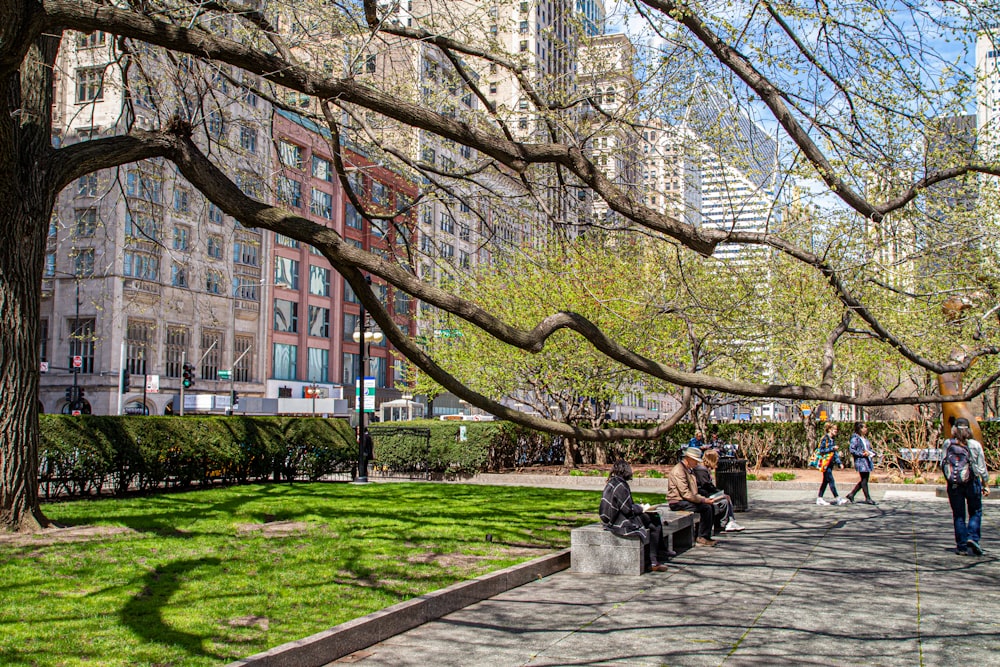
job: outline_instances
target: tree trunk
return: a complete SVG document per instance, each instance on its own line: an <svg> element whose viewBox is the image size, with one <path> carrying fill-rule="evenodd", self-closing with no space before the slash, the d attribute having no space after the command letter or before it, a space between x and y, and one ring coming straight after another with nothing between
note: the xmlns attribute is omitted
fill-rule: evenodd
<svg viewBox="0 0 1000 667"><path fill-rule="evenodd" d="M58 43L58 39L47 37L38 40L29 50L19 70L5 72L0 80L4 104L0 109L0 284L0 530L31 531L48 524L39 507L38 484L39 456L39 425L38 421L40 292L44 266L48 228L56 194L50 176L46 171L51 131L51 73Z"/></svg>
<svg viewBox="0 0 1000 667"><path fill-rule="evenodd" d="M25 199L17 199L17 189L6 186L0 188L0 247L5 248L0 254L0 467L0 527L6 530L33 530L47 523L40 512L38 499L39 435L38 415L39 361L38 331L40 311L40 286L45 253L46 229L51 207L37 206Z"/></svg>

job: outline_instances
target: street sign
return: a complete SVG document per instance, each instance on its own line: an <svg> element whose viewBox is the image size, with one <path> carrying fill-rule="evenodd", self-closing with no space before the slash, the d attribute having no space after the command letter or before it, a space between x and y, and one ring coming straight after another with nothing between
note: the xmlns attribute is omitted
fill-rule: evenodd
<svg viewBox="0 0 1000 667"><path fill-rule="evenodd" d="M145 385L147 393L159 393L159 375L145 375Z"/></svg>
<svg viewBox="0 0 1000 667"><path fill-rule="evenodd" d="M72 357L72 367L75 369L82 369L82 356L77 355Z"/></svg>
<svg viewBox="0 0 1000 667"><path fill-rule="evenodd" d="M72 410L71 412L71 416L81 416L81 414L82 414L80 410Z"/></svg>
<svg viewBox="0 0 1000 667"><path fill-rule="evenodd" d="M374 413L375 409L375 394L376 392L375 377L365 377L364 382L365 390L365 394L363 411L367 413ZM358 383L356 379L355 386L355 395L357 401L359 397Z"/></svg>
<svg viewBox="0 0 1000 667"><path fill-rule="evenodd" d="M227 380L231 379L231 369L221 369L217 371L218 379L221 380Z"/></svg>
<svg viewBox="0 0 1000 667"><path fill-rule="evenodd" d="M43 373L47 373L49 369L49 362L45 361L41 361L43 362L40 362L40 372Z"/></svg>

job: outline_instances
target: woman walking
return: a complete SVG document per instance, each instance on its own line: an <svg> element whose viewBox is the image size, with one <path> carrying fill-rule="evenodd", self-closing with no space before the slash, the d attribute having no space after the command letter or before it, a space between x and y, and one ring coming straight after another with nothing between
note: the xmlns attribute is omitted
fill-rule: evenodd
<svg viewBox="0 0 1000 667"><path fill-rule="evenodd" d="M818 493L816 504L824 506L831 503L822 498L828 485L834 497L832 504L839 505L847 504L847 500L838 496L832 469L835 464L843 470L843 464L840 458L835 439L838 432L838 426L834 423L826 423L825 433L821 440L818 450L819 460L819 468L823 474L823 480Z"/></svg>
<svg viewBox="0 0 1000 667"><path fill-rule="evenodd" d="M862 422L855 422L854 433L850 440L849 452L853 457L855 470L859 473L860 479L853 489L846 497L849 502L854 503L855 497L859 490L863 492L865 499L863 504L876 505L877 503L871 499L868 484L870 475L873 470L873 463L874 451L867 437L868 429L866 424Z"/></svg>

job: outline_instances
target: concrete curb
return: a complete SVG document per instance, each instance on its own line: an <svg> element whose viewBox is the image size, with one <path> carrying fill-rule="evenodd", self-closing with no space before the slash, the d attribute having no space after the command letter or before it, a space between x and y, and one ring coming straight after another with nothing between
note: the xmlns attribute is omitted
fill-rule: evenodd
<svg viewBox="0 0 1000 667"><path fill-rule="evenodd" d="M226 667L319 667L333 661L460 609L536 580L566 569L570 566L570 549L565 549L555 553L444 588L391 606L363 617L357 618L311 636L287 643L231 663Z"/></svg>

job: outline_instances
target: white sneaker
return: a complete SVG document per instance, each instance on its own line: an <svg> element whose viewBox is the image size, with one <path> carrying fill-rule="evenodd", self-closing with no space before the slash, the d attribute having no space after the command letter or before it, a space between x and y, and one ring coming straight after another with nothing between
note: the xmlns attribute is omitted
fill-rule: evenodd
<svg viewBox="0 0 1000 667"><path fill-rule="evenodd" d="M848 503L847 499L842 497L838 497L834 502L835 505L844 505Z"/></svg>
<svg viewBox="0 0 1000 667"><path fill-rule="evenodd" d="M736 520L731 520L725 527L725 532L739 532L745 530L745 528L734 521Z"/></svg>
<svg viewBox="0 0 1000 667"><path fill-rule="evenodd" d="M816 501L816 505L821 506L826 506L830 504L830 503L826 501L821 497L817 497Z"/></svg>

